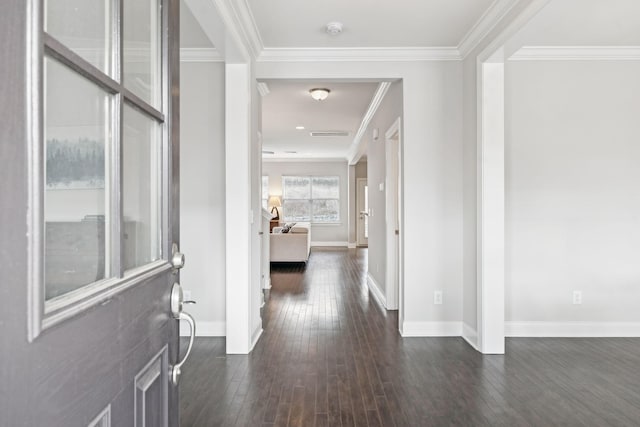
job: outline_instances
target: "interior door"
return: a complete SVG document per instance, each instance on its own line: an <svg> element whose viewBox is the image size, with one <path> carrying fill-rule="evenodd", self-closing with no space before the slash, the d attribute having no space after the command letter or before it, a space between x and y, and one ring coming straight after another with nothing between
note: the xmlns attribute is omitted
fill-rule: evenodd
<svg viewBox="0 0 640 427"><path fill-rule="evenodd" d="M368 186L366 178L357 178L357 188L356 195L357 201L356 205L358 213L357 232L357 242L358 246L368 246L368 233L369 217L368 194Z"/></svg>
<svg viewBox="0 0 640 427"><path fill-rule="evenodd" d="M180 292L171 293L185 259L179 254L178 181L178 0L4 0L0 20L0 176L3 185L0 194L0 259L5 267L0 293L6 307L0 314L0 426L178 426L178 387L178 317L191 319L181 311Z"/></svg>

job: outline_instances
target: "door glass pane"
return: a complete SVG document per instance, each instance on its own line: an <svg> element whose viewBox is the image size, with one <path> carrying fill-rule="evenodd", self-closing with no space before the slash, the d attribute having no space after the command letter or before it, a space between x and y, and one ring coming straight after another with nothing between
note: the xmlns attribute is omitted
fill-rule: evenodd
<svg viewBox="0 0 640 427"><path fill-rule="evenodd" d="M161 127L156 121L125 103L124 112L123 172L124 254L124 265L126 270L149 263L160 258L160 249L161 245L160 234L161 228L160 214L161 210L160 205L161 183L160 175L161 167L161 152L160 147Z"/></svg>
<svg viewBox="0 0 640 427"><path fill-rule="evenodd" d="M111 0L46 0L45 31L76 53L105 73L112 76L112 50L113 44Z"/></svg>
<svg viewBox="0 0 640 427"><path fill-rule="evenodd" d="M124 45L124 72L123 81L125 86L135 94L159 110L160 102L161 83L160 60L161 56L160 19L160 5L158 0L124 0L124 31L123 35Z"/></svg>
<svg viewBox="0 0 640 427"><path fill-rule="evenodd" d="M312 221L315 222L337 222L339 219L339 200L312 200L312 210L313 214Z"/></svg>
<svg viewBox="0 0 640 427"><path fill-rule="evenodd" d="M51 59L45 57L44 108L45 165L45 294L47 299L62 295L86 285L109 277L109 241L107 233L109 220L108 197L108 149L112 144L110 125L111 96L101 89L70 69Z"/></svg>

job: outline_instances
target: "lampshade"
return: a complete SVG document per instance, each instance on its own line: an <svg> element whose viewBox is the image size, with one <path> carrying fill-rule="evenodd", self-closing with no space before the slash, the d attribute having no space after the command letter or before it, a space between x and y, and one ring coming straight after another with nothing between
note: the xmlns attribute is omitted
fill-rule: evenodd
<svg viewBox="0 0 640 427"><path fill-rule="evenodd" d="M314 88L309 91L313 99L318 100L316 101L321 101L325 100L328 96L330 92L330 90L325 88Z"/></svg>
<svg viewBox="0 0 640 427"><path fill-rule="evenodd" d="M268 200L268 206L271 207L281 207L281 200L280 196L270 196Z"/></svg>

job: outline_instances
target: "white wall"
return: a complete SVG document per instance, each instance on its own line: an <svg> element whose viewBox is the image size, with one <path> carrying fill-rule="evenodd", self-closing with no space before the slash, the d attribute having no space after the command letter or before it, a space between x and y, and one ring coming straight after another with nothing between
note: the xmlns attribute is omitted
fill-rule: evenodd
<svg viewBox="0 0 640 427"><path fill-rule="evenodd" d="M403 88L402 82L398 81L392 84L367 129L365 136L369 139L367 149L367 174L369 190L369 206L373 214L369 218L369 242L368 259L369 273L379 287L384 296L386 289L386 234L385 195L387 190L384 186L381 192L379 185L385 183L386 169L386 148L385 133L402 114ZM372 135L374 127L379 130L379 139L374 141Z"/></svg>
<svg viewBox="0 0 640 427"><path fill-rule="evenodd" d="M220 336L225 334L225 219L224 92L224 63L181 63L181 124L180 128L181 134L181 250L186 256L186 264L181 273L181 283L184 289L192 292L192 298L197 301L197 305L188 306L187 311L195 316L197 323L198 335Z"/></svg>
<svg viewBox="0 0 640 427"><path fill-rule="evenodd" d="M348 178L348 166L346 160L331 162L324 161L320 162L305 161L301 162L289 162L263 161L262 168L262 173L269 176L269 195L282 195L282 176L289 175L316 176L340 176L340 222L335 224L313 224L311 232L312 243L328 244L332 243L346 246L348 239L349 207ZM280 218L283 219L284 208L277 208L280 212Z"/></svg>
<svg viewBox="0 0 640 427"><path fill-rule="evenodd" d="M461 331L462 309L462 220L462 157L461 144L462 112L462 63L454 61L423 61L375 62L323 61L319 62L292 61L284 63L268 62L257 63L257 78L360 79L403 79L404 145L403 149L404 175L404 292L405 308L401 328L403 335L459 335ZM438 306L433 305L433 292L439 289L444 291L444 305Z"/></svg>
<svg viewBox="0 0 640 427"><path fill-rule="evenodd" d="M506 106L506 320L520 322L563 322L576 321L599 322L636 322L640 319L640 199L640 62L621 62L516 61L507 63ZM583 292L583 305L572 305L572 293L575 289Z"/></svg>

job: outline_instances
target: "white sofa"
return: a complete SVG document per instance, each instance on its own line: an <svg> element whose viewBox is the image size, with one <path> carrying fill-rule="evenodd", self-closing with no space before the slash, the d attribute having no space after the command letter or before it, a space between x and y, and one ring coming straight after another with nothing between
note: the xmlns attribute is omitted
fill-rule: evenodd
<svg viewBox="0 0 640 427"><path fill-rule="evenodd" d="M270 235L270 262L307 262L310 253L311 241L310 223L306 222L296 222L287 233L282 233L283 227L275 227Z"/></svg>

